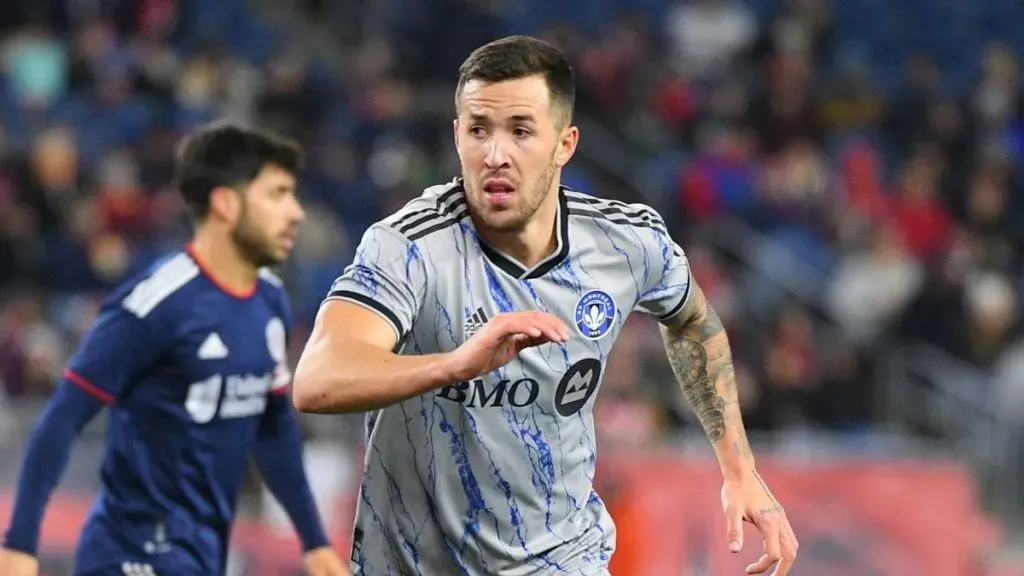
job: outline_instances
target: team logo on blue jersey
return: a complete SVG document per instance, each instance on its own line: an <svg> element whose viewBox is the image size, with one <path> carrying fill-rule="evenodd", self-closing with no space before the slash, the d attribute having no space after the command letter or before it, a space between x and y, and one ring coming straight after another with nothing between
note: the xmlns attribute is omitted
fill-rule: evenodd
<svg viewBox="0 0 1024 576"><path fill-rule="evenodd" d="M578 329L584 337L594 340L601 338L609 332L615 320L617 312L615 302L609 294L600 290L593 290L584 294L577 303L575 311L575 322Z"/></svg>
<svg viewBox="0 0 1024 576"><path fill-rule="evenodd" d="M286 342L287 338L285 326L281 319L274 317L268 323L266 327L265 334L269 354L275 363L275 370L273 376L272 387L276 389L286 386L291 382L292 375L288 366L287 359L287 346Z"/></svg>

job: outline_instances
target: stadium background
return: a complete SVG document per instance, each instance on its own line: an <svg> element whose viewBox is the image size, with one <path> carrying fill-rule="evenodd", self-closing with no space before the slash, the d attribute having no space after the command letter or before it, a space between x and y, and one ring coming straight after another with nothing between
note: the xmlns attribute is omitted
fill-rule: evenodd
<svg viewBox="0 0 1024 576"><path fill-rule="evenodd" d="M182 204L168 187L174 140L199 122L230 116L280 130L306 144L312 160L301 185L309 213L294 259L283 270L297 310L292 349L297 356L318 304L367 225L431 184L450 178L457 168L449 127L457 66L473 47L506 33L527 32L551 39L570 54L578 72L581 148L564 178L578 190L657 206L689 253L695 275L731 330L742 401L763 472L786 504L802 544L796 575L1004 576L1024 574L1018 544L1024 525L1024 344L1020 331L1024 244L1024 111L1017 55L1024 47L1024 3L1014 0L383 0L6 0L0 3L0 490L14 486L23 439L105 291L127 272L176 247L189 232ZM728 557L718 498L719 478L703 437L673 384L654 324L637 318L621 336L596 409L601 438L600 485L621 526L615 576L740 574L742 563ZM361 417L304 417L310 472L344 554L359 469ZM43 560L45 574L64 574L81 517L96 486L104 423L101 418L85 432L46 519ZM253 473L236 536L235 574L297 574L298 545ZM754 557L759 544L749 537L745 556Z"/></svg>

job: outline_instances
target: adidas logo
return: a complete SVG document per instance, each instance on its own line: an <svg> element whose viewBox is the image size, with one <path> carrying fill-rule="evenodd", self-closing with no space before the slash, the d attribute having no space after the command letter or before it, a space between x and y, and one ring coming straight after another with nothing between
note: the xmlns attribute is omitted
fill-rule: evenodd
<svg viewBox="0 0 1024 576"><path fill-rule="evenodd" d="M464 325L464 333L466 340L471 337L486 324L488 318L482 307L480 307L467 319Z"/></svg>
<svg viewBox="0 0 1024 576"><path fill-rule="evenodd" d="M229 351L219 335L213 331L198 348L197 354L198 358L203 360L222 359L228 357Z"/></svg>

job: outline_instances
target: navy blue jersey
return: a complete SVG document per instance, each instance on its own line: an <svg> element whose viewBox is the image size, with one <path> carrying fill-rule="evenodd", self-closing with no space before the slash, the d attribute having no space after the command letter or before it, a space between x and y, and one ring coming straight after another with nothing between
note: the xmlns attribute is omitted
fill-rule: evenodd
<svg viewBox="0 0 1024 576"><path fill-rule="evenodd" d="M99 317L66 367L63 382L37 429L36 436L52 435L53 441L35 440L25 464L8 545L32 551L37 530L33 503L47 494L26 496L33 491L31 476L54 477L42 456L63 442L60 419L50 415L62 406L92 405L110 407L106 451L101 467L102 489L83 532L76 557L76 574L104 573L121 565L150 566L159 574L223 574L230 528L249 455L253 452L269 486L291 515L307 548L326 544L301 465L301 439L286 392L291 378L285 355L290 309L279 279L264 271L250 293L238 294L220 287L188 250L168 257L112 293L103 304Z"/></svg>
<svg viewBox="0 0 1024 576"><path fill-rule="evenodd" d="M102 494L93 514L147 533L150 550L202 525L212 532L200 540L223 548L232 521L249 451L256 438L270 395L286 392L290 377L286 361L286 341L291 312L279 281L265 273L250 294L234 294L218 286L190 254L183 252L164 260L134 282L127 283L108 297L97 321L67 366L65 378L110 406L106 454L102 467Z"/></svg>

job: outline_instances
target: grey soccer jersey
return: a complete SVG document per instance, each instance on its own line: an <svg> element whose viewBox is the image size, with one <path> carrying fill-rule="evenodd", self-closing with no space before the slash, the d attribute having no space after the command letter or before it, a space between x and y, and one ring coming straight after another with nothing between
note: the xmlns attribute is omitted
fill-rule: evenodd
<svg viewBox="0 0 1024 576"><path fill-rule="evenodd" d="M364 235L354 261L334 284L328 298L349 300L376 311L395 328L403 355L453 351L493 316L503 312L538 309L557 315L572 328L570 341L528 349L507 366L469 382L458 383L367 415L367 452L353 539L352 568L357 575L409 574L446 575L605 574L615 543L614 524L593 487L596 459L593 405L608 355L627 315L636 310L667 320L681 309L690 291L690 270L682 250L671 240L660 217L649 207L604 200L560 189L557 252L530 270L482 242L469 218L460 180L431 188L396 213L371 227Z"/></svg>

